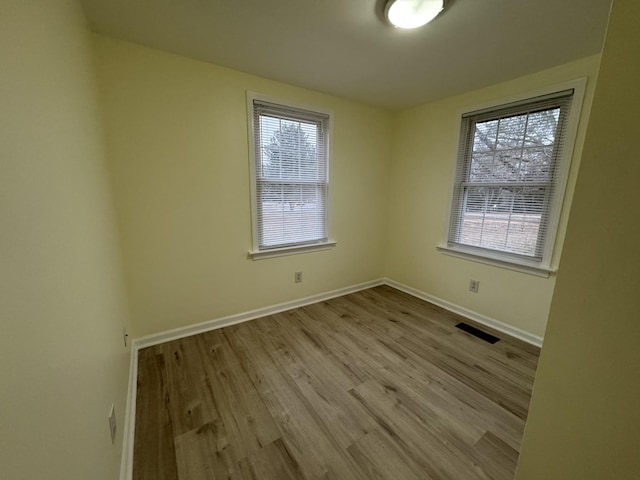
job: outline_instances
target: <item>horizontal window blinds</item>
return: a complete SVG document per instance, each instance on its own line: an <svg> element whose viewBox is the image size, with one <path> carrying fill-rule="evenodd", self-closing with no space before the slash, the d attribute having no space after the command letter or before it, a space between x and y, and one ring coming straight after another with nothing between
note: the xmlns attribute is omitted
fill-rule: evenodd
<svg viewBox="0 0 640 480"><path fill-rule="evenodd" d="M552 202L560 200L555 198L558 176L558 163L564 147L566 126L573 90L558 93L492 109L463 115L459 155L457 159L456 176L448 242L448 246L460 246L517 256L538 262L542 261L549 224Z"/></svg>
<svg viewBox="0 0 640 480"><path fill-rule="evenodd" d="M256 203L258 242L257 248L261 250L322 242L327 240L328 155L328 115L274 104L253 99L254 120Z"/></svg>

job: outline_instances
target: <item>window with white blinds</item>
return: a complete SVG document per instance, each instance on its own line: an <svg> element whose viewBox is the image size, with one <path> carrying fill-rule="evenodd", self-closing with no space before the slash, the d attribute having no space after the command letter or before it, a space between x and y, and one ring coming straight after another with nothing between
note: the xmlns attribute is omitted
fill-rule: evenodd
<svg viewBox="0 0 640 480"><path fill-rule="evenodd" d="M252 168L254 252L325 244L328 240L328 126L329 118L327 114L270 102L254 96L249 96L251 102L253 149Z"/></svg>
<svg viewBox="0 0 640 480"><path fill-rule="evenodd" d="M564 184L560 174L562 162L568 162L567 147L567 127L574 89L570 89L541 97L463 115L447 246L474 254L527 264L549 265Z"/></svg>

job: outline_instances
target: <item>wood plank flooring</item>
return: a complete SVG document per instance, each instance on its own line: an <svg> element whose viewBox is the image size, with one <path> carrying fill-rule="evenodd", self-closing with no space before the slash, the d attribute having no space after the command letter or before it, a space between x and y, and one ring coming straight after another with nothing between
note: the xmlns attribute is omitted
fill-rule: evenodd
<svg viewBox="0 0 640 480"><path fill-rule="evenodd" d="M369 479L416 480L420 479L513 480L539 353L538 349L490 330L502 340L492 345L455 328L459 317L385 285L234 326L162 344L139 351L133 478L139 480L259 479L264 480L310 479Z"/></svg>

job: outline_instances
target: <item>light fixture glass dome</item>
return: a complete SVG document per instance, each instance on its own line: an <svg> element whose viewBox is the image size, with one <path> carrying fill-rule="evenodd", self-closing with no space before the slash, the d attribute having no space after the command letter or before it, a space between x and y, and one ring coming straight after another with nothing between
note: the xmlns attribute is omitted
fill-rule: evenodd
<svg viewBox="0 0 640 480"><path fill-rule="evenodd" d="M386 7L386 16L389 22L396 27L404 29L410 29L422 26L434 19L442 10L444 6L444 0L390 0Z"/></svg>

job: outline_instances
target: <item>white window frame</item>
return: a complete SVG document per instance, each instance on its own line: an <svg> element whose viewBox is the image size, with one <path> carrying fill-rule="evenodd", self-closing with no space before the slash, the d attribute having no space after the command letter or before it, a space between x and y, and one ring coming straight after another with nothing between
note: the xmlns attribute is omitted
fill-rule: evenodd
<svg viewBox="0 0 640 480"><path fill-rule="evenodd" d="M461 119L458 125L456 140L458 149L454 164L449 201L442 244L436 246L441 253L468 260L544 277L557 271L557 258L556 243L560 220L562 213L567 184L573 156L587 79L582 78L519 95L494 101L462 110L457 117ZM460 178L458 170L458 158L461 149L466 147L461 136L465 116L472 115L482 111L501 110L512 105L534 103L538 98L556 94L567 90L573 90L569 114L567 118L563 149L557 163L555 190L549 213L545 236L545 241L541 260L531 259L508 253L450 243L449 240L451 228L459 228L452 223L454 206L460 201L456 196L456 183Z"/></svg>
<svg viewBox="0 0 640 480"><path fill-rule="evenodd" d="M330 237L330 169L332 125L332 111L316 107L288 101L254 92L247 91L247 107L250 179L252 231L252 248L249 252L249 257L255 260L273 257L296 254L329 249L335 246L337 242ZM264 248L260 247L260 237L258 217L259 212L256 170L256 142L254 114L254 101L265 103L293 112L319 114L327 117L326 146L325 144L327 170L326 175L325 232L325 239L310 243L287 244L286 246L279 246Z"/></svg>

